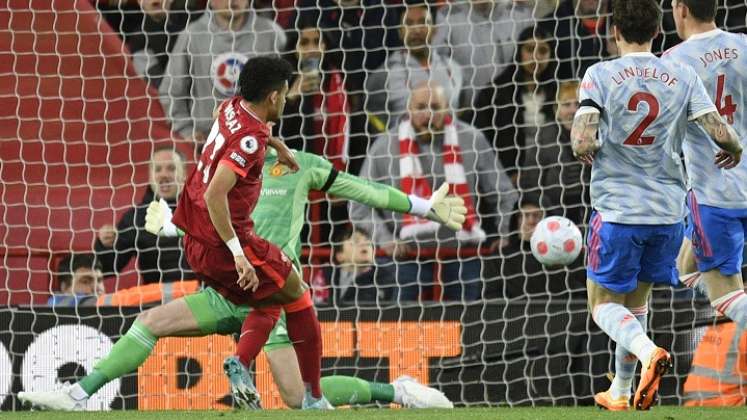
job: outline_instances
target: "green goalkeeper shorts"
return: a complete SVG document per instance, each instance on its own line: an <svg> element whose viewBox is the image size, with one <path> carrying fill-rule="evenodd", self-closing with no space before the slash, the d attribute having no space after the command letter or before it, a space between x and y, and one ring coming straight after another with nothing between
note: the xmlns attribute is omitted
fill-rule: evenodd
<svg viewBox="0 0 747 420"><path fill-rule="evenodd" d="M225 298L212 288L208 287L195 294L189 295L184 298L194 317L203 335L219 334L221 335L240 334L242 325L251 308L247 305L236 305ZM265 352L279 348L286 347L292 344L288 336L286 326L285 315L283 312L280 319L271 333L264 347Z"/></svg>

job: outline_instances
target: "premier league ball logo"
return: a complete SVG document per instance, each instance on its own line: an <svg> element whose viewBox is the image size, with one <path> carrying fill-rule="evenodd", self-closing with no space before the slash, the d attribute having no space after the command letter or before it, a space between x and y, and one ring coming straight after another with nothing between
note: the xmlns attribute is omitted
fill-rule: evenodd
<svg viewBox="0 0 747 420"><path fill-rule="evenodd" d="M218 55L213 61L211 67L211 74L213 81L215 90L225 97L232 96L236 93L236 87L241 70L248 59L245 55L237 53L231 52Z"/></svg>

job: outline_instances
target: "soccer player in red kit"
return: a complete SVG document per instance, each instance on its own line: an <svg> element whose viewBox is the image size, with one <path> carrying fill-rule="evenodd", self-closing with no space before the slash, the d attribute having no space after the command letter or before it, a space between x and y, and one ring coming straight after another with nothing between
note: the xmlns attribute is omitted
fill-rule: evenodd
<svg viewBox="0 0 747 420"><path fill-rule="evenodd" d="M307 389L304 405L311 407L325 407L320 384L322 342L320 328L307 287L280 249L255 234L250 216L258 200L262 182L262 169L267 145L272 146L291 168L297 167L290 151L279 139L272 138L267 122L276 122L282 114L292 69L286 61L276 57L260 56L247 61L239 76L239 94L221 105L196 167L191 174L179 199L173 222L185 232L184 247L188 262L199 278L235 304L249 304L255 308L244 321L237 349L237 357L245 369L259 353L279 317L281 309L285 311L288 333L296 351L303 380Z"/></svg>

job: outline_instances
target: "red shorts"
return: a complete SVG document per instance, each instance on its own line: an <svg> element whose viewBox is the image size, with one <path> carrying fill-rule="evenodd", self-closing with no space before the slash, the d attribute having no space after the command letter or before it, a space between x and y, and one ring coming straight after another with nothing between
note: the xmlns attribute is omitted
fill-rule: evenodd
<svg viewBox="0 0 747 420"><path fill-rule="evenodd" d="M217 291L223 296L235 304L240 305L246 305L269 297L282 289L292 269L292 264L278 247L252 233L247 239L241 241L245 255L255 270L259 281L259 285L256 291L244 290L237 283L238 277L233 256L227 246L211 247L187 235L184 238L184 248L187 260L190 266L200 280Z"/></svg>

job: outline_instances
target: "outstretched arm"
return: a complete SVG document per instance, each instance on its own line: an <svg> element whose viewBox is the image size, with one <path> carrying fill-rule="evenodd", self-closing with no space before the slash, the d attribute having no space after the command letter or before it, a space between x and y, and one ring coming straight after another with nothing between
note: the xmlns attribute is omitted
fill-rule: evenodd
<svg viewBox="0 0 747 420"><path fill-rule="evenodd" d="M597 109L590 107L582 107L575 115L571 131L571 145L575 157L585 164L591 165L596 151L601 147L601 143L597 139L600 113Z"/></svg>
<svg viewBox="0 0 747 420"><path fill-rule="evenodd" d="M461 198L453 196L447 196L447 188L442 187L435 191L430 199L421 198L413 195L409 196L397 189L381 183L374 182L343 172L333 172L334 179L326 191L333 195L360 203L370 207L402 213L410 213L445 225L453 230L459 230L464 220L466 209Z"/></svg>
<svg viewBox="0 0 747 420"><path fill-rule="evenodd" d="M742 150L738 135L734 129L724 121L723 117L716 111L712 111L695 119L696 122L708 133L711 138L722 151L716 154L715 163L719 168L729 169L738 165L741 160Z"/></svg>

